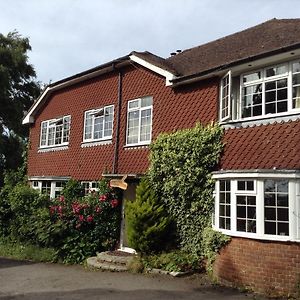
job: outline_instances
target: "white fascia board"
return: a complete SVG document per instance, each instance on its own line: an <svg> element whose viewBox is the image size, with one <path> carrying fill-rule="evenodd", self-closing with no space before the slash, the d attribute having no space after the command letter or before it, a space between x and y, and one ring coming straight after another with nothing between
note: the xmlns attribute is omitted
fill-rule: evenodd
<svg viewBox="0 0 300 300"><path fill-rule="evenodd" d="M102 74L103 74L112 70L112 67L106 67L108 68L101 69L91 73L72 79L51 87L47 87L42 94L31 108L25 117L22 122L23 126L25 124L29 124L34 123L35 120L33 114L35 110L39 108L40 104L43 102L44 98L50 94L52 92L71 85L90 79Z"/></svg>
<svg viewBox="0 0 300 300"><path fill-rule="evenodd" d="M174 84L170 81L176 78L176 76L172 73L154 65L142 59L135 55L129 55L130 59L140 65L156 73L165 77L166 79L166 86L169 86Z"/></svg>

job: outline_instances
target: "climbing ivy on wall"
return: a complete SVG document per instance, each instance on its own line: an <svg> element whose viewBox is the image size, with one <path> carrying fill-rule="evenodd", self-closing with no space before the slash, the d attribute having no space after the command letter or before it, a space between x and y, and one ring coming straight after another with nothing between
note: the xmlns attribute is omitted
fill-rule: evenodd
<svg viewBox="0 0 300 300"><path fill-rule="evenodd" d="M194 128L181 130L170 134L161 134L150 147L150 168L148 174L150 182L156 193L165 204L171 216L176 221L176 228L180 243L181 248L186 251L201 255L202 243L202 235L203 229L209 224L214 203L212 193L214 183L212 179L211 172L216 168L222 149L222 129L217 124L211 124L205 127L198 123Z"/></svg>

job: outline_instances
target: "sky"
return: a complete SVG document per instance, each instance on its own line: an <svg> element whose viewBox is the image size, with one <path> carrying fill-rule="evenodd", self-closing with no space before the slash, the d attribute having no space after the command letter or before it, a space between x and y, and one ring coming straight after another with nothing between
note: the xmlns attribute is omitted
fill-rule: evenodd
<svg viewBox="0 0 300 300"><path fill-rule="evenodd" d="M259 24L273 18L300 18L300 0L25 0L0 0L0 33L5 34L16 29L23 36L29 38L32 50L29 54L29 61L35 68L38 80L44 84L48 84L97 66L128 54L132 51L148 51L165 58L178 49L188 49Z"/></svg>

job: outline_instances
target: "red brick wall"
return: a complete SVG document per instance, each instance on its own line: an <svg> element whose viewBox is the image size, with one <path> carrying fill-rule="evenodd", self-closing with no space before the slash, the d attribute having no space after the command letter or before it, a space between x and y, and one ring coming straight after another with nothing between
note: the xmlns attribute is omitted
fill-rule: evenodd
<svg viewBox="0 0 300 300"><path fill-rule="evenodd" d="M214 275L222 282L230 282L238 286L247 287L258 292L271 295L296 294L296 285L299 284L300 277L300 244L283 242L265 241L241 238L232 238L231 242L221 250L214 264Z"/></svg>
<svg viewBox="0 0 300 300"><path fill-rule="evenodd" d="M220 169L228 170L247 169L300 169L300 120L296 121L283 123L275 123L271 125L262 125L253 127L237 129L230 129L225 132L224 140L225 146L220 165Z"/></svg>
<svg viewBox="0 0 300 300"><path fill-rule="evenodd" d="M118 97L118 73L111 73L60 91L51 96L45 107L36 118L35 124L31 127L30 138L30 146L28 160L28 176L70 176L77 179L86 180L97 180L104 170L112 172L116 126L117 105ZM148 167L148 148L124 148L126 137L127 101L147 95L153 95L153 125L152 132L154 140L160 132L169 132L175 129L193 127L195 123L200 121L206 124L217 118L218 79L216 79L192 86L173 89L165 86L165 79L141 67L129 67L123 70L123 82L119 153L118 173L144 173ZM84 111L114 103L115 109L114 130L112 144L85 148L81 148L83 131ZM38 153L41 121L68 114L72 115L70 136L69 149L60 151L42 153Z"/></svg>

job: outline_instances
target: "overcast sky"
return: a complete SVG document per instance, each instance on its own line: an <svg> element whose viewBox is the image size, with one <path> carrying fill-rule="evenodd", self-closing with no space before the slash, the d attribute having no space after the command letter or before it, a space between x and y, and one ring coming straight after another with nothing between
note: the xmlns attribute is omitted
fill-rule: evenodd
<svg viewBox="0 0 300 300"><path fill-rule="evenodd" d="M29 37L32 51L29 55L30 63L34 65L38 79L43 83L53 82L128 54L133 50L140 51L146 50L163 57L168 57L171 51L190 48L247 28L263 22L272 18L295 18L300 17L300 0L8 0L0 0L0 33L5 34L16 29L21 35Z"/></svg>

